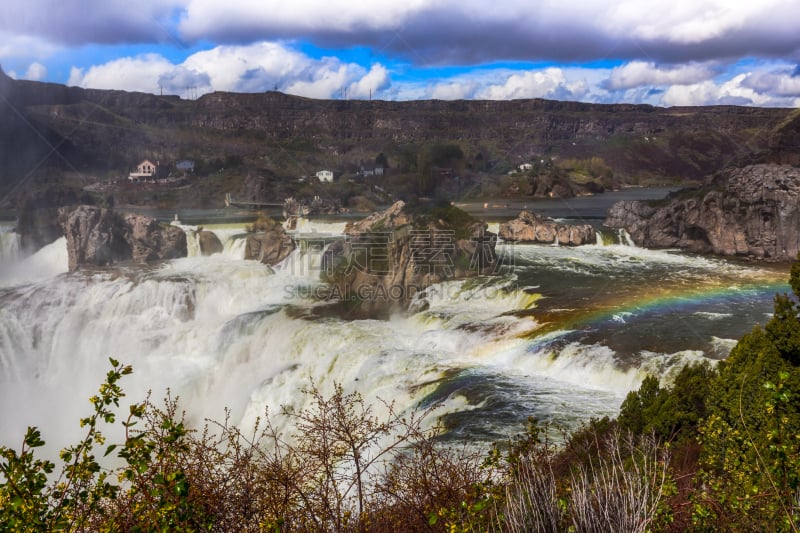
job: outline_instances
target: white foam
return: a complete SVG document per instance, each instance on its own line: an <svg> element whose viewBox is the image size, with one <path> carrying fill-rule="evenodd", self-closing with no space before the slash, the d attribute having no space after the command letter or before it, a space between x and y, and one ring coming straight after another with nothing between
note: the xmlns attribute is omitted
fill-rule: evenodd
<svg viewBox="0 0 800 533"><path fill-rule="evenodd" d="M0 286L10 286L46 280L68 271L68 258L66 240L64 236L45 246L37 252L23 259L6 263L0 263Z"/></svg>

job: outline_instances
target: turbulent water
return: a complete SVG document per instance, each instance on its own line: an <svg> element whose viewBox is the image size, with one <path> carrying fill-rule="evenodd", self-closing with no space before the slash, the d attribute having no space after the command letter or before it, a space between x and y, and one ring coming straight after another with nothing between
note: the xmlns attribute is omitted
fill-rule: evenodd
<svg viewBox="0 0 800 533"><path fill-rule="evenodd" d="M17 444L27 425L40 425L58 446L78 436L78 418L86 414L90 397L108 368L108 355L134 366L135 374L123 384L131 401L140 401L150 389L158 399L169 386L196 420L222 417L227 406L234 421L248 427L268 406L273 414L282 405L302 406L299 390L313 382L326 392L337 381L348 391L358 390L369 400L390 400L401 410L442 401L441 415L454 436L493 441L516 432L529 415L570 427L592 416L613 415L628 392L649 372L666 379L686 362L724 357L740 335L768 319L774 292L786 291L787 268L690 255L674 251L650 251L627 245L624 237L606 232L595 245L575 247L500 244L505 266L498 276L440 284L425 292L426 310L388 320L345 320L320 310L319 247L303 247L274 269L243 259L242 227L210 227L221 239L225 252L209 257L200 256L195 235L189 232L190 257L150 267L119 267L67 273L66 245L62 238L28 258L20 258L10 230L0 231L0 431L3 444ZM344 221L304 221L296 231L303 240L342 232Z"/></svg>

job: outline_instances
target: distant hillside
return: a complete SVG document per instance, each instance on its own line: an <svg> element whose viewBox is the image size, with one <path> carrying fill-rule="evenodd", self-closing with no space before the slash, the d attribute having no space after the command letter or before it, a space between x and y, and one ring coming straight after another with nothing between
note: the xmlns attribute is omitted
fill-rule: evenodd
<svg viewBox="0 0 800 533"><path fill-rule="evenodd" d="M613 174L617 183L694 181L730 165L739 165L763 160L778 152L789 161L798 150L797 115L786 109L725 106L681 108L661 108L645 105L602 105L542 100L488 101L412 101L408 102L317 100L271 92L260 94L211 93L193 101L171 96L71 88L53 84L12 80L0 72L0 200L26 177L54 181L66 175L79 182L123 176L142 158L169 161L186 158L197 161L197 173L206 176L206 194L220 197L223 190L270 193L271 189L325 167L347 174L384 153L393 174L417 173L418 153L427 146L444 143L458 145L463 153L460 172L482 176L500 176L524 162L545 159L554 162L600 158Z"/></svg>

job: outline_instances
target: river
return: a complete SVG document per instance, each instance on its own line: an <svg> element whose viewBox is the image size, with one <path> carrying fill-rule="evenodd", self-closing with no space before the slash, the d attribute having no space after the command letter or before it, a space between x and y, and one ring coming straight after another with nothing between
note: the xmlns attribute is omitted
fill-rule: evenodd
<svg viewBox="0 0 800 533"><path fill-rule="evenodd" d="M195 211L190 220L216 232L225 246L224 253L202 258L190 238L190 257L147 267L124 266L68 272L64 238L27 257L21 257L10 225L0 226L0 442L18 446L27 425L39 425L55 447L75 440L80 435L78 420L91 408L87 400L102 380L109 356L133 365L136 373L122 383L131 401L141 401L150 390L157 399L169 388L179 396L192 421L223 418L228 407L233 421L247 428L267 408L275 414L281 405L304 406L299 390L312 382L326 392L338 381L348 391L358 390L381 411L380 399L393 402L399 411L441 402L439 414L453 437L484 441L503 439L519 430L528 416L570 428L592 417L615 414L628 391L636 388L647 373L666 380L687 362L723 359L741 335L769 318L774 293L787 291L788 267L688 254L673 250L652 251L631 246L625 235L605 230L597 244L578 247L499 244L505 267L494 277L440 284L427 291L427 309L387 320L345 320L318 311L319 254L313 245L297 251L274 269L243 259L242 225ZM554 217L598 224L607 196L527 206ZM307 238L342 233L346 219L303 220L299 229ZM488 220L492 229L524 205L464 205L469 211ZM624 193L636 197L660 196L666 191L643 189Z"/></svg>

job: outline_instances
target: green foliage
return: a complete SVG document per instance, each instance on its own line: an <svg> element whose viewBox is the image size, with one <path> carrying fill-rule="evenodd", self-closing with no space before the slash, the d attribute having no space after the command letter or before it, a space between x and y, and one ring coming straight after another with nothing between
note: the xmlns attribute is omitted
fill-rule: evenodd
<svg viewBox="0 0 800 533"><path fill-rule="evenodd" d="M706 399L709 393L709 386L716 373L708 362L696 365L687 365L677 374L671 388L661 388L657 378L649 376L644 379L638 391L633 391L628 394L621 407L618 419L620 427L637 435L653 433L659 438L666 441L695 438L699 421L706 415Z"/></svg>
<svg viewBox="0 0 800 533"><path fill-rule="evenodd" d="M100 422L114 423L115 417L112 407L117 407L124 394L118 384L119 379L132 372L132 368L110 358L112 368L107 375L97 394L89 399L93 407L92 414L82 419L79 424L87 431L82 441L62 450L59 456L63 465L58 477L51 482L48 477L54 472L55 464L47 460L37 459L34 450L45 444L38 429L28 428L19 453L4 446L0 448L0 472L3 478L0 484L0 531L40 531L83 530L91 517L105 512L101 501L115 498L118 488L110 483L109 472L102 469L95 456L95 446L104 445L105 439L99 428Z"/></svg>
<svg viewBox="0 0 800 533"><path fill-rule="evenodd" d="M797 303L786 294L775 298L775 314L763 329L757 327L741 339L726 361L720 363L718 378L712 383L708 403L708 416L701 428L700 440L703 445L701 478L706 489L698 496L694 516L697 525L730 527L732 523L744 529L766 529L774 531L796 531L800 524L797 507L797 496L800 492L800 369L800 328ZM790 281L796 296L799 291L799 262L792 269Z"/></svg>
<svg viewBox="0 0 800 533"><path fill-rule="evenodd" d="M226 420L198 431L189 429L175 399L168 395L160 408L148 400L130 407L122 444L107 444L99 426L118 422L114 411L124 394L118 381L133 370L114 360L97 394L91 397L92 413L79 421L86 432L82 441L61 451L58 464L37 456L45 442L38 428L28 428L19 451L0 446L0 531L249 531L348 532L429 531L434 532L539 531L797 531L800 526L800 392L798 305L794 297L776 296L773 319L744 336L726 359L713 368L708 363L683 367L668 388L650 376L623 401L618 420L594 420L556 445L548 432L531 419L524 434L503 446L496 446L486 455L479 447L443 445L441 427L422 423L430 412L397 414L391 404L384 404L380 416L358 393L347 393L336 383L328 396L313 385L302 391L306 407L280 410L287 429L278 432L268 414L246 435ZM800 261L792 269L790 282L796 296L800 291ZM463 221L460 214L441 205L440 219ZM97 456L101 451L121 461L111 469Z"/></svg>
<svg viewBox="0 0 800 533"><path fill-rule="evenodd" d="M462 166L464 161L464 154L460 146L453 144L436 144L432 145L425 145L418 151L416 168L418 176L418 192L421 196L433 193L439 184L442 178L436 170L438 168L452 168Z"/></svg>

